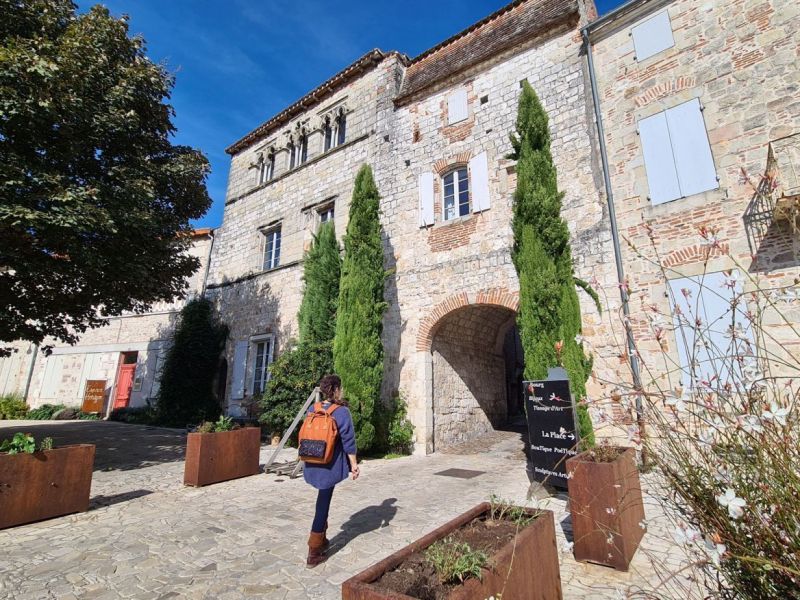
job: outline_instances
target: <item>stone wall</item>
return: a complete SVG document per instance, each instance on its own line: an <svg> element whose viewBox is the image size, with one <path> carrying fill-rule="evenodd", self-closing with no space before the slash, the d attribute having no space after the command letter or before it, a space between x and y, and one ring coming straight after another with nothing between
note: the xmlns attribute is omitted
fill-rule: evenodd
<svg viewBox="0 0 800 600"><path fill-rule="evenodd" d="M626 272L632 292L632 323L646 365L653 367L663 363L662 351L677 362L676 341L669 325L664 339L658 340L645 315L660 312L671 322L671 312L664 277L657 264L665 265L667 279L740 269L746 290L756 287L770 288L790 284L800 275L797 234L778 222L771 224L767 236L751 251L745 214L754 196L754 189L766 168L769 142L800 131L800 71L797 67L800 56L800 5L790 0L734 0L724 3L677 0L665 4L676 44L644 60L636 60L630 27L655 13L618 25L615 30L594 42L594 53L616 210ZM694 98L699 98L719 183L719 188L654 206L648 198L649 189L638 128L640 120ZM769 344L774 352L781 347L800 356L800 338L773 316L766 315L766 326L776 343ZM796 302L780 306L791 321L800 318L800 309ZM665 378L662 367L653 371L668 388L676 384L674 374ZM703 226L716 238L711 245L699 233Z"/></svg>

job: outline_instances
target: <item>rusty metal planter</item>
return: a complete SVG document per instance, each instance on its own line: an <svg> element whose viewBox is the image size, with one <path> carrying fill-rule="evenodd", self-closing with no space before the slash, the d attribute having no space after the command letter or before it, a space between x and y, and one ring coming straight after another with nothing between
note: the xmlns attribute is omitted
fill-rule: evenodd
<svg viewBox="0 0 800 600"><path fill-rule="evenodd" d="M189 433L187 442L184 477L184 485L203 486L224 481L258 474L260 470L259 462L260 440L261 430L257 427L248 427L224 432L206 433Z"/></svg>
<svg viewBox="0 0 800 600"><path fill-rule="evenodd" d="M539 516L516 536L515 540L505 545L490 560L493 569L484 568L482 580L470 579L449 594L449 600L484 600L503 591L503 598L534 600L554 600L562 598L559 564L555 535L554 517L552 511L539 511ZM473 520L486 514L490 509L489 503L482 503L348 580L342 584L342 600L413 600L411 596L377 589L373 584L385 573L394 569L411 555L450 535ZM527 510L532 516L537 511Z"/></svg>
<svg viewBox="0 0 800 600"><path fill-rule="evenodd" d="M0 529L88 510L95 451L95 445L73 445L29 454L0 454Z"/></svg>
<svg viewBox="0 0 800 600"><path fill-rule="evenodd" d="M568 490L574 540L574 553L576 560L605 565L626 572L645 532L642 523L645 517L635 452L634 448L626 448L613 462L595 462L587 459L587 451L567 460Z"/></svg>

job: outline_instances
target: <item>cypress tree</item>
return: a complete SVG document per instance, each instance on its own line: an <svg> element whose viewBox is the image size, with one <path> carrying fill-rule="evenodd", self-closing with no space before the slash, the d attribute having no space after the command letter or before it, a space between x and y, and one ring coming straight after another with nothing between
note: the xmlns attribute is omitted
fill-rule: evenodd
<svg viewBox="0 0 800 600"><path fill-rule="evenodd" d="M188 301L183 308L173 336L173 343L166 356L162 373L157 402L157 422L166 425L184 426L218 418L221 412L220 404L213 391L213 382L228 333L228 328L218 320L211 302L203 298Z"/></svg>
<svg viewBox="0 0 800 600"><path fill-rule="evenodd" d="M514 235L512 258L520 280L520 307L517 320L525 356L525 375L527 379L545 379L549 368L562 364L568 374L572 391L578 401L578 427L584 446L594 445L594 434L587 408L581 401L586 397L586 382L591 372L591 360L587 358L577 338L581 331L581 316L572 261L567 224L561 216L563 193L558 190L556 169L552 159L547 114L534 90L526 81L520 96L515 135L510 136L514 151L512 155L517 161L517 188L515 192L512 227ZM560 354L556 351L556 343L562 343Z"/></svg>
<svg viewBox="0 0 800 600"><path fill-rule="evenodd" d="M379 195L370 167L364 164L357 174L350 209L349 221L344 241L345 253L342 268L334 345L333 349L335 371L341 377L344 394L349 403L356 430L357 442L360 451L368 450L376 445L376 425L383 372L382 319L387 306L384 300L384 286L385 274L379 216Z"/></svg>
<svg viewBox="0 0 800 600"><path fill-rule="evenodd" d="M339 285L341 266L340 248L336 239L333 222L323 223L306 256L304 266L304 276L305 288L299 314L300 343L314 345L332 342L335 334L335 323L339 292Z"/></svg>

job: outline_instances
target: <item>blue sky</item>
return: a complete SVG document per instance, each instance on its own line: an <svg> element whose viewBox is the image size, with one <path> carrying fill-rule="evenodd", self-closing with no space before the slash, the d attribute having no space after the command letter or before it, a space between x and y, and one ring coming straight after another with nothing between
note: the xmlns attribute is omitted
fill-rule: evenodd
<svg viewBox="0 0 800 600"><path fill-rule="evenodd" d="M176 109L177 142L199 148L207 155L213 168L207 184L214 204L205 216L194 224L199 227L221 225L229 161L223 149L371 49L398 50L413 57L505 5L509 0L383 0L336 2L326 0L107 0L102 2L116 15L129 14L131 33L143 34L151 60L165 63L177 79L171 102ZM623 0L596 0L601 14L619 5ZM79 1L82 10L97 2Z"/></svg>

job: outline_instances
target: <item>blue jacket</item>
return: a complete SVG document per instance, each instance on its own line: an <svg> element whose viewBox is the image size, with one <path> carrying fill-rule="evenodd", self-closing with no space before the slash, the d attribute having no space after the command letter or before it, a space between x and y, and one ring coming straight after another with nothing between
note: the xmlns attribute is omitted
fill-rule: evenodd
<svg viewBox="0 0 800 600"><path fill-rule="evenodd" d="M305 463L303 472L305 481L317 489L327 489L333 487L340 482L348 478L350 471L350 466L347 454L356 454L355 432L351 415L347 407L341 406L333 412L333 417L337 423L338 433L336 444L331 462L325 465ZM328 408L331 403L325 402L322 407ZM313 406L308 412L313 413Z"/></svg>

